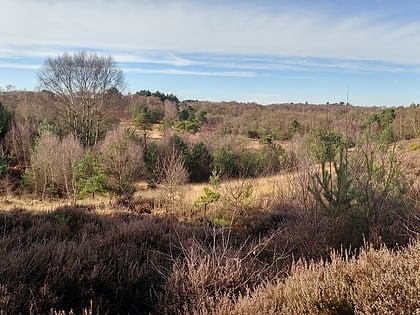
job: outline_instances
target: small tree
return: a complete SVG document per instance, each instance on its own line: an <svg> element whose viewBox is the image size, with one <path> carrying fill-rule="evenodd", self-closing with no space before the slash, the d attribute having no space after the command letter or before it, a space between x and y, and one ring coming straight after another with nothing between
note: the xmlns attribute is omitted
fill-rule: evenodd
<svg viewBox="0 0 420 315"><path fill-rule="evenodd" d="M381 143L368 138L362 138L362 140L358 143L352 156L352 161L353 185L358 194L357 203L357 213L355 213L359 219L359 225L371 242L376 243L382 238L389 234L390 225L395 221L400 220L406 216L409 209L415 208L410 203L407 197L409 189L409 184L401 170L396 148L396 144L389 146L385 146Z"/></svg>
<svg viewBox="0 0 420 315"><path fill-rule="evenodd" d="M13 115L12 115L11 111L9 111L0 101L0 142L3 140L11 124Z"/></svg>
<svg viewBox="0 0 420 315"><path fill-rule="evenodd" d="M238 177L240 174L239 156L229 148L222 148L216 152L213 157L213 167L216 172L222 176L229 177Z"/></svg>
<svg viewBox="0 0 420 315"><path fill-rule="evenodd" d="M368 119L362 127L362 130L364 134L374 138L378 141L383 145L387 145L395 141L395 137L393 132L393 128L392 124L396 116L395 109L391 108L386 108L381 113L369 115Z"/></svg>
<svg viewBox="0 0 420 315"><path fill-rule="evenodd" d="M333 160L333 164L334 168L333 172L326 170L326 163L321 163L321 171L314 174L312 178L312 183L309 187L309 190L313 195L318 205L321 209L326 217L330 220L331 224L333 241L335 244L341 225L341 220L345 216L350 214L352 203L357 197L353 188L353 180L349 170L349 163L347 157L347 150L343 147L341 147L338 158Z"/></svg>
<svg viewBox="0 0 420 315"><path fill-rule="evenodd" d="M176 201L181 199L182 195L180 188L180 186L188 181L189 175L185 167L184 162L180 154L176 150L172 150L169 154L165 154L165 155L161 157L160 164L159 166L161 179L160 182L162 186L164 193L163 198L169 206L171 213L174 213L174 209Z"/></svg>
<svg viewBox="0 0 420 315"><path fill-rule="evenodd" d="M318 207L322 210L323 214L330 220L333 242L335 244L337 240L344 216L349 215L351 205L355 198L355 193L352 186L352 177L349 171L348 152L347 143L343 141L341 135L327 130L317 130L312 135L310 146L310 151L315 158L321 165L321 170L313 175L311 183L308 188L314 197Z"/></svg>
<svg viewBox="0 0 420 315"><path fill-rule="evenodd" d="M57 149L59 153L58 159L57 170L60 174L61 184L63 186L68 198L72 196L75 202L77 194L77 189L75 185L75 181L74 166L82 160L84 153L83 147L77 139L73 135L69 134L68 136L63 139Z"/></svg>
<svg viewBox="0 0 420 315"><path fill-rule="evenodd" d="M107 177L107 186L110 190L118 195L122 195L126 194L131 195L134 191L134 182L139 176L144 164L143 157L143 148L131 138L124 130L117 129L109 132L101 145L100 150L102 154L102 164Z"/></svg>
<svg viewBox="0 0 420 315"><path fill-rule="evenodd" d="M133 120L135 127L139 129L142 135L143 139L143 144L146 149L146 142L148 134L153 130L152 126L152 122L151 118L147 112L138 112L140 113L136 113L133 119Z"/></svg>
<svg viewBox="0 0 420 315"><path fill-rule="evenodd" d="M188 155L186 161L186 166L190 174L190 181L194 182L207 181L211 175L212 167L212 161L213 161L212 157L204 143L201 142L194 145Z"/></svg>
<svg viewBox="0 0 420 315"><path fill-rule="evenodd" d="M77 195L84 197L90 195L94 198L96 193L100 193L105 191L106 177L105 173L103 169L100 156L96 156L92 151L87 152L82 160L74 165L74 175L75 186L77 191Z"/></svg>
<svg viewBox="0 0 420 315"><path fill-rule="evenodd" d="M144 153L145 172L144 176L145 175L147 182L149 186L155 188L159 181L159 148L157 142L153 141L149 145L147 149Z"/></svg>
<svg viewBox="0 0 420 315"><path fill-rule="evenodd" d="M57 166L59 161L58 149L60 145L59 138L50 132L44 132L38 140L31 158L31 166L27 173L27 178L30 178L35 194L40 193L43 200L47 195L58 194L58 185L57 185L59 173L57 170Z"/></svg>

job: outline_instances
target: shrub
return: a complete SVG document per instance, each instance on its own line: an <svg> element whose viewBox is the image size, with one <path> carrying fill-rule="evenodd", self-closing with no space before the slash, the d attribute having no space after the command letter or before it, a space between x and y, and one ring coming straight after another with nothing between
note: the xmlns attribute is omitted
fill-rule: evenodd
<svg viewBox="0 0 420 315"><path fill-rule="evenodd" d="M214 152L213 159L213 167L221 176L230 177L238 177L240 174L239 156L230 149L222 148L215 153Z"/></svg>
<svg viewBox="0 0 420 315"><path fill-rule="evenodd" d="M100 152L102 153L102 163L104 171L107 177L106 185L109 190L120 196L123 195L131 195L134 191L134 181L139 178L144 165L143 154L143 150L140 144L136 143L124 130L118 129L108 132L100 148Z"/></svg>
<svg viewBox="0 0 420 315"><path fill-rule="evenodd" d="M101 193L105 191L106 176L102 165L101 156L95 155L92 151L88 151L80 162L74 165L75 183L76 190L78 196L85 197L91 195L93 199L96 193Z"/></svg>
<svg viewBox="0 0 420 315"><path fill-rule="evenodd" d="M212 157L204 143L201 142L194 145L189 153L185 162L185 165L189 173L189 178L191 182L200 182L207 181L211 175L213 158Z"/></svg>

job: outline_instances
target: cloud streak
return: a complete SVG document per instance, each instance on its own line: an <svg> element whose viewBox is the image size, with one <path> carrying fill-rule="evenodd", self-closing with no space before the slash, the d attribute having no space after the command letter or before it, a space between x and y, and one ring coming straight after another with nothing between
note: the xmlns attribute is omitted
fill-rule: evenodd
<svg viewBox="0 0 420 315"><path fill-rule="evenodd" d="M223 5L219 2L211 3L203 1L113 1L97 0L93 1L13 0L3 0L2 11L7 12L0 21L0 30L8 30L0 32L0 41L4 47L12 49L18 47L69 47L81 48L86 47L112 51L166 51L180 53L213 53L305 57L376 60L399 63L420 63L420 55L412 48L414 43L420 42L420 22L400 22L383 20L376 14L368 14L360 16L333 16L328 12L315 11L310 12L281 5L264 9L249 4L245 6ZM178 62L177 66L182 66L189 61L170 59L166 61Z"/></svg>
<svg viewBox="0 0 420 315"><path fill-rule="evenodd" d="M177 75L182 75L205 76L209 76L232 77L253 77L257 75L253 72L235 71L237 72L231 71L202 71L192 70L170 69L154 69L136 68L132 68L123 68L124 71L128 73L133 73L154 74Z"/></svg>

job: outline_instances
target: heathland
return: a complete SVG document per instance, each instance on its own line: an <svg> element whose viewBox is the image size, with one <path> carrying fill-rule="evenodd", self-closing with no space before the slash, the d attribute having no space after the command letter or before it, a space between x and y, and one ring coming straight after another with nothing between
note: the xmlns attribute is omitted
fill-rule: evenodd
<svg viewBox="0 0 420 315"><path fill-rule="evenodd" d="M39 74L41 90L34 92L1 89L0 97L0 314L420 314L420 105L412 104L405 107L359 107L343 102L336 104L276 104L264 106L250 103L179 100L176 95L140 90L134 94L122 94L123 77L110 58L81 53L48 59Z"/></svg>

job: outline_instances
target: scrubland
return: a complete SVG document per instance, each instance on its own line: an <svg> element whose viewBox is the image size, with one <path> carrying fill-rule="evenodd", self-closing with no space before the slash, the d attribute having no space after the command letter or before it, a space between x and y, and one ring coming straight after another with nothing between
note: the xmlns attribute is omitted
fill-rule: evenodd
<svg viewBox="0 0 420 315"><path fill-rule="evenodd" d="M420 314L420 139L419 130L420 106L387 109L332 105L283 104L263 107L256 104L216 103L189 101L181 102L173 95L143 91L127 96L113 90L106 93L108 117L97 117L97 134L88 139L74 136L57 114L42 110L44 105L59 106L57 99L49 93L0 93L2 116L0 134L0 314L404 314Z"/></svg>

